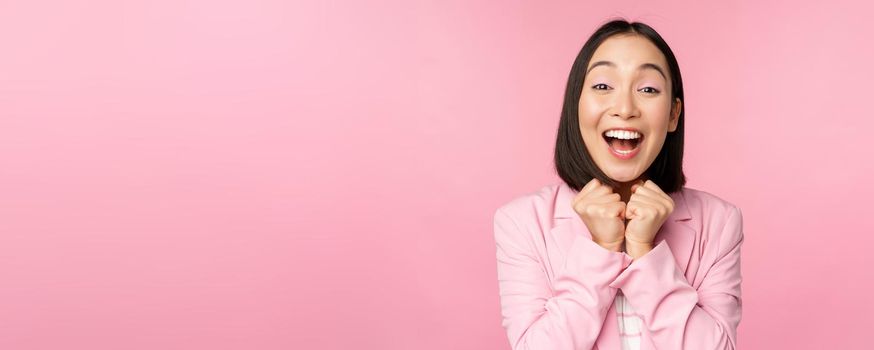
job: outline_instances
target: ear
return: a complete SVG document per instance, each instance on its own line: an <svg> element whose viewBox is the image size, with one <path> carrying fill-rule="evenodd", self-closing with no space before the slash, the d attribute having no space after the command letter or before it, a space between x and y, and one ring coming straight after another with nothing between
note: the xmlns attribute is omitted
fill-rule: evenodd
<svg viewBox="0 0 874 350"><path fill-rule="evenodd" d="M682 100L676 98L672 106L670 118L669 123L668 132L674 132L677 128L679 120L680 113L682 109Z"/></svg>

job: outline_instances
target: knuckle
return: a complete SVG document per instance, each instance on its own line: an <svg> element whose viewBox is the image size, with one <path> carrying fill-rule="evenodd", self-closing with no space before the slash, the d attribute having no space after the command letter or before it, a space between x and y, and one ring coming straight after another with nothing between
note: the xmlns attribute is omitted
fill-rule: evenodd
<svg viewBox="0 0 874 350"><path fill-rule="evenodd" d="M591 215L595 214L595 210L594 206L590 204L587 204L583 206L582 211L585 215L591 216Z"/></svg>
<svg viewBox="0 0 874 350"><path fill-rule="evenodd" d="M597 214L601 217L607 216L608 212L609 212L609 208L605 206L599 206L597 212Z"/></svg>

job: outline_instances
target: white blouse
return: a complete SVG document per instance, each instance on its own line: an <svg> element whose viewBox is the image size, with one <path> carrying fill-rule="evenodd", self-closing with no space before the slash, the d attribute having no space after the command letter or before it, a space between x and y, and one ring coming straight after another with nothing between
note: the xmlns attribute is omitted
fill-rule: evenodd
<svg viewBox="0 0 874 350"><path fill-rule="evenodd" d="M633 309L621 290L618 290L614 303L618 318L621 346L622 350L640 350L641 333L643 324L641 317Z"/></svg>

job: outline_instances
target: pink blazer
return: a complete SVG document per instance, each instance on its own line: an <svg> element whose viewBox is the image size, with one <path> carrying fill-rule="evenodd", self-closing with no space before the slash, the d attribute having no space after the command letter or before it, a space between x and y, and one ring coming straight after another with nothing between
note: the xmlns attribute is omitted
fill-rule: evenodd
<svg viewBox="0 0 874 350"><path fill-rule="evenodd" d="M620 349L617 313L613 304L617 291L621 290L644 323L641 338L641 349L736 349L737 328L741 319L741 279L740 250L743 239L741 210L734 205L710 193L689 188L670 195L674 201L674 209L656 235L654 249L632 263L632 258L624 252L611 252L594 243L586 226L570 204L577 193L563 182L514 199L495 210L494 223L502 322L513 349L569 350L588 349Z"/></svg>

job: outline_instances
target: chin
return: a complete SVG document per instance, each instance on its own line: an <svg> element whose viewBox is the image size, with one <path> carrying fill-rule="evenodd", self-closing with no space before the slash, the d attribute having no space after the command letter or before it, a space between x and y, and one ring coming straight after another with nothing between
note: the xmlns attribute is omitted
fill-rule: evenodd
<svg viewBox="0 0 874 350"><path fill-rule="evenodd" d="M607 173L606 175L615 181L624 183L631 182L639 178L641 174L629 173Z"/></svg>

